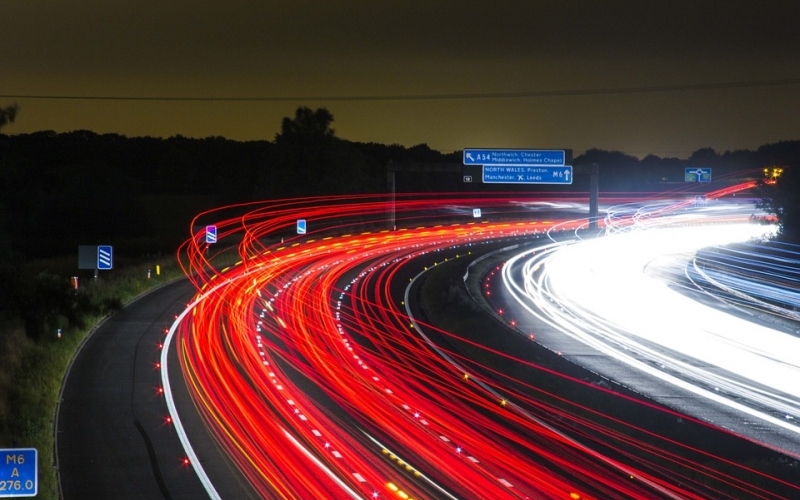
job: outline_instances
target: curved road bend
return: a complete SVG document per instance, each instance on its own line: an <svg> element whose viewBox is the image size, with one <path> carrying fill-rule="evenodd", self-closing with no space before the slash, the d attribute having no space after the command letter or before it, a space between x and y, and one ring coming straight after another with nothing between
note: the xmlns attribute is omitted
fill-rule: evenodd
<svg viewBox="0 0 800 500"><path fill-rule="evenodd" d="M90 337L76 356L66 377L56 418L56 458L62 498L66 500L102 498L129 499L196 499L209 497L192 468L183 463L184 453L174 429L166 420L168 413L163 396L159 393L160 376L157 364L160 354L159 344L176 316L193 296L194 288L187 280L181 280L155 290L132 303L105 321ZM171 384L182 421L203 465L222 498L255 498L249 487L222 454L200 420L180 378L173 376ZM179 366L174 351L171 355L171 367Z"/></svg>

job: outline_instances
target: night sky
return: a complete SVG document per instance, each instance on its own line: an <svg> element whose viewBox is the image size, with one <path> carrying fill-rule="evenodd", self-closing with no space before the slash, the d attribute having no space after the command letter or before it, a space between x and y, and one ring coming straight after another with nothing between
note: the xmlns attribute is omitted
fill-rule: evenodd
<svg viewBox="0 0 800 500"><path fill-rule="evenodd" d="M9 135L43 130L112 132L132 136L221 136L237 140L274 139L283 117L293 115L297 106L325 107L334 115L336 135L349 140L410 146L423 143L444 152L470 147L571 148L578 154L595 147L643 157L648 154L684 158L703 146L718 150L753 149L765 143L800 139L800 2L795 0L541 1L404 0L400 1L138 0L3 0L0 4L0 107L17 102L21 108L16 122L2 130ZM29 98L20 96L70 97L201 98L187 101L114 99L102 100ZM253 98L257 101L222 101L209 98Z"/></svg>

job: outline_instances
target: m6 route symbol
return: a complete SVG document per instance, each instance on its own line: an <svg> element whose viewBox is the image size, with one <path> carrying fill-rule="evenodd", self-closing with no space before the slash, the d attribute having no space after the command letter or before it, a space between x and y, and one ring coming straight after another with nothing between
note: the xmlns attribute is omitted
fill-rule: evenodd
<svg viewBox="0 0 800 500"><path fill-rule="evenodd" d="M24 448L22 449L0 449L0 498L15 497L32 497L38 494L38 451L34 448Z"/></svg>

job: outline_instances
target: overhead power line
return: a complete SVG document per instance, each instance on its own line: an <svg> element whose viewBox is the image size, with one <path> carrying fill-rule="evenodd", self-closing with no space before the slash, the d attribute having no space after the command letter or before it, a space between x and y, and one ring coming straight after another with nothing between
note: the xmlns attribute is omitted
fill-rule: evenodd
<svg viewBox="0 0 800 500"><path fill-rule="evenodd" d="M178 101L237 102L282 102L305 101L392 101L494 99L608 95L655 93L748 88L795 85L800 84L800 78L782 79L676 85L562 90L527 91L521 92L425 94L324 96L194 96L100 96L78 95L16 94L0 95L0 98L13 99L63 100L126 101Z"/></svg>

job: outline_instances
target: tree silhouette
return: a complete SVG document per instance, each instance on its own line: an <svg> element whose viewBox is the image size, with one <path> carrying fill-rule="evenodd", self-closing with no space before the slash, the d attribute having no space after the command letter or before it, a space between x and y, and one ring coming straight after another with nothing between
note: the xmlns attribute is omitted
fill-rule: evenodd
<svg viewBox="0 0 800 500"><path fill-rule="evenodd" d="M262 174L262 195L273 198L278 198L316 194L336 194L352 192L363 192L374 188L371 165L360 151L350 142L337 138L331 126L334 120L333 115L325 108L311 109L307 107L300 107L296 110L294 118L287 117L282 120L281 131L275 138L274 156L269 169Z"/></svg>
<svg viewBox="0 0 800 500"><path fill-rule="evenodd" d="M288 141L295 144L303 142L309 144L322 143L329 139L334 137L334 131L330 126L334 119L332 114L326 108L319 108L314 111L307 107L300 107L296 110L294 120L286 117L282 120L281 133L276 135L276 144L284 143Z"/></svg>
<svg viewBox="0 0 800 500"><path fill-rule="evenodd" d="M797 195L800 190L800 164L794 164L786 167L781 175L774 184L768 184L762 183L760 190L762 198L758 205L761 208L777 217L780 228L781 237L786 240L794 242L800 242L800 199Z"/></svg>
<svg viewBox="0 0 800 500"><path fill-rule="evenodd" d="M715 151L713 148L707 147L696 150L689 158L689 162L695 164L699 166L706 166L717 163L719 159L719 155Z"/></svg>
<svg viewBox="0 0 800 500"><path fill-rule="evenodd" d="M13 123L15 119L18 112L19 108L17 104L13 104L4 108L0 108L0 130L6 125L10 123Z"/></svg>

